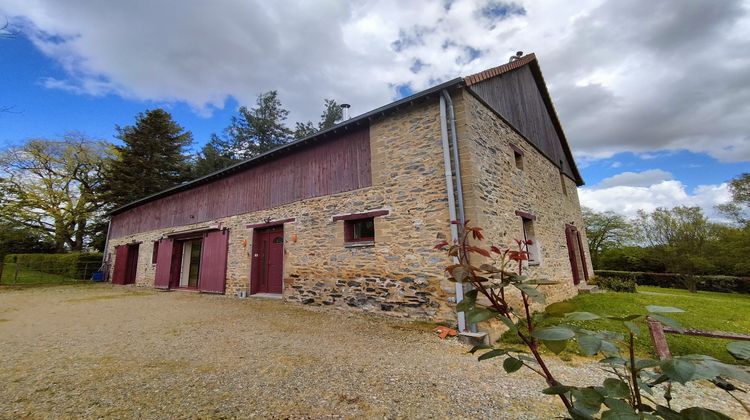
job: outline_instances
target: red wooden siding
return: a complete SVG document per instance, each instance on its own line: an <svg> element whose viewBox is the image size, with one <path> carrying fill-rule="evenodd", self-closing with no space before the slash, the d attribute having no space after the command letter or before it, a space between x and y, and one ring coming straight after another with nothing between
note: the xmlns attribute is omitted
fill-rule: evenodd
<svg viewBox="0 0 750 420"><path fill-rule="evenodd" d="M172 258L173 247L174 241L170 238L166 239L159 240L159 245L155 275L155 287L166 289L170 286Z"/></svg>
<svg viewBox="0 0 750 420"><path fill-rule="evenodd" d="M518 130L548 158L556 165L562 164L563 173L576 180L573 169L574 163L568 160L563 149L563 141L558 135L551 117L531 71L528 66L526 66L470 86L470 89Z"/></svg>
<svg viewBox="0 0 750 420"><path fill-rule="evenodd" d="M226 282L227 257L229 232L226 230L208 232L204 235L200 267L200 288L202 292L219 293L224 293Z"/></svg>
<svg viewBox="0 0 750 420"><path fill-rule="evenodd" d="M146 203L112 217L111 238L121 237L129 234L208 221L223 217L275 207L303 199L333 194L372 186L369 134L369 128L365 127L333 139L319 142L274 160L262 163L238 173Z"/></svg>
<svg viewBox="0 0 750 420"><path fill-rule="evenodd" d="M112 283L121 285L125 284L126 280L128 265L128 248L127 244L122 246L116 247L114 268L113 272Z"/></svg>

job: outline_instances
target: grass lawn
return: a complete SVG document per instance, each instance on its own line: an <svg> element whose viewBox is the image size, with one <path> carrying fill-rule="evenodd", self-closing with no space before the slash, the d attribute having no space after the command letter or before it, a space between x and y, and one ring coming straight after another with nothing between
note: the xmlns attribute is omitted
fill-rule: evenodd
<svg viewBox="0 0 750 420"><path fill-rule="evenodd" d="M46 273L26 268L20 267L16 277L16 263L5 263L3 269L0 284L5 285L55 284L62 284L79 283L87 281L74 279L63 275Z"/></svg>
<svg viewBox="0 0 750 420"><path fill-rule="evenodd" d="M750 334L750 295L707 292L690 293L684 290L642 286L638 286L638 294L612 292L579 295L569 301L578 306L579 310L598 314L619 316L639 313L646 314L646 305L672 306L684 309L684 313L665 314L678 321L685 328ZM731 355L726 351L725 346L730 340L670 334L666 334L672 355L705 354L726 362L735 363ZM579 326L591 329L625 332L624 328L620 322L609 319L574 323ZM648 331L645 327L637 342L637 348L640 353L655 356Z"/></svg>

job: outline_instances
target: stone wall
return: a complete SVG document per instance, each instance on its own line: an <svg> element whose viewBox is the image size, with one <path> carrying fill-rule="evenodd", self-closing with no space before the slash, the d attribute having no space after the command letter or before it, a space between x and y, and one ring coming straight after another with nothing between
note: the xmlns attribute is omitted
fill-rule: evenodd
<svg viewBox="0 0 750 420"><path fill-rule="evenodd" d="M244 290L249 292L253 231L245 226L271 220L295 219L284 224L284 300L306 304L325 305L442 321L454 322L454 285L446 280L443 270L450 262L445 253L432 249L436 242L450 236L440 128L438 100L406 108L396 114L371 123L370 132L373 185L368 188L295 202L278 207L178 228L149 231L112 240L108 251L114 256L114 245L141 241L136 281L139 286L153 286L155 269L151 262L153 242L166 234L218 223L230 230L226 295L233 296ZM583 227L574 181L566 178L568 195L562 195L558 169L492 112L464 90L453 91L457 120L467 217L484 228L489 242L505 246L522 235L521 220L514 212L520 210L536 214L535 229L543 257L542 263L531 270L535 274L561 281L561 285L546 289L550 302L574 295L563 224L570 222ZM375 242L367 246L347 246L344 242L344 221L333 221L334 216L382 209L390 213L375 218ZM510 142L524 150L524 171L516 170Z"/></svg>
<svg viewBox="0 0 750 420"><path fill-rule="evenodd" d="M113 246L141 240L137 279L138 286L153 286L155 269L151 262L152 243L164 234L219 223L230 230L227 276L227 296L249 288L253 232L245 225L265 222L266 217L272 220L296 219L284 225L284 296L286 300L308 304L337 306L407 316L449 321L456 318L448 299L454 296L454 286L444 279L443 269L449 262L446 256L433 248L439 237L449 235L449 221L442 155L438 103L414 106L371 125L371 140L373 187L291 203L280 207L220 219L195 225L146 232L117 239L110 244L110 252L114 255ZM333 221L333 216L365 212L387 208L389 215L375 217L376 238L372 246L345 246L344 241L344 221Z"/></svg>
<svg viewBox="0 0 750 420"><path fill-rule="evenodd" d="M539 152L517 132L465 89L455 100L458 120L462 123L459 131L462 162L472 162L462 166L467 217L475 225L482 227L486 236L485 244L493 244L502 248L515 246L515 239L523 239L522 218L515 213L521 211L534 215L533 228L542 261L537 265L528 266L528 275L558 281L558 285L542 287L549 302L563 300L576 294L565 234L565 223L572 223L580 229L586 252L587 242L575 182L567 176L563 177L565 184L565 193L563 190L559 168ZM512 144L522 151L523 169L517 169ZM587 251L586 260L589 273L593 271Z"/></svg>

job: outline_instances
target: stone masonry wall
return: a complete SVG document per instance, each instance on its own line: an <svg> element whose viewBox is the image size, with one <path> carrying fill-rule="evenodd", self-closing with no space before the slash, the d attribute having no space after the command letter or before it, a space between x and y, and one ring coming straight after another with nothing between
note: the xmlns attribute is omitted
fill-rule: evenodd
<svg viewBox="0 0 750 420"><path fill-rule="evenodd" d="M467 91L463 91L456 99L457 119L462 122L459 132L462 161L471 161L471 165L462 165L467 216L474 224L482 227L486 236L485 243L491 243L502 247L515 247L515 239L523 239L523 223L521 217L514 214L517 210L536 215L533 225L536 241L541 253L541 264L528 267L527 275L558 281L558 285L541 287L550 303L568 298L577 293L573 280L565 233L565 223L573 223L581 231L589 274L594 272L588 254L584 228L575 182L568 177L564 177L567 194L563 193L559 169L505 122ZM511 143L523 151L523 169L517 169Z"/></svg>
<svg viewBox="0 0 750 420"><path fill-rule="evenodd" d="M444 253L432 249L439 237L449 235L449 221L442 155L438 106L436 102L415 106L371 125L371 142L373 187L291 203L280 207L220 219L195 225L145 232L113 240L108 248L112 256L116 245L141 241L136 281L139 286L153 287L155 267L151 262L153 242L165 234L218 223L230 229L226 293L231 296L249 288L253 233L245 225L261 223L267 218L273 220L296 219L284 225L284 299L306 304L338 306L369 311L382 311L389 314L450 321L456 318L449 300L454 296L454 285L444 280L443 269L449 262ZM375 218L376 237L373 245L348 247L344 243L344 221L332 222L333 216L379 210L388 209L390 214Z"/></svg>
<svg viewBox="0 0 750 420"><path fill-rule="evenodd" d="M446 280L443 270L450 262L444 253L433 249L434 244L450 235L441 141L438 101L433 100L371 123L370 132L373 186L363 189L305 200L266 210L233 216L199 224L139 233L111 241L108 252L113 256L116 245L141 241L136 280L138 286L153 287L155 267L151 262L153 243L163 235L217 223L230 230L226 294L233 297L243 290L249 291L253 231L245 226L271 220L295 219L284 225L284 300L313 305L325 305L442 321L455 322L454 285ZM575 294L565 238L564 224L572 222L583 227L575 184L566 178L568 195L562 195L558 169L500 119L465 90L452 91L456 112L467 218L485 229L488 243L507 245L523 235L521 218L515 215L516 209L535 214L534 230L542 251L542 263L531 270L532 274L560 281L561 285L544 288L550 302L563 299ZM390 214L375 218L375 242L368 246L345 246L344 241L344 221L333 222L333 216L373 211L387 209ZM524 170L516 169L510 142L524 150Z"/></svg>

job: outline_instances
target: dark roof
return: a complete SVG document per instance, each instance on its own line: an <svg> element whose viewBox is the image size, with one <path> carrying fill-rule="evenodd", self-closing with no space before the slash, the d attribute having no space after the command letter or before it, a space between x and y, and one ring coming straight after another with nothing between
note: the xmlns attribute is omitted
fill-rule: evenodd
<svg viewBox="0 0 750 420"><path fill-rule="evenodd" d="M274 149L262 154L210 174L142 198L110 211L110 215L114 215L154 200L202 185L254 166L273 158L314 142L368 123L373 119L384 116L403 108L423 101L445 89L470 85L518 68L531 63L536 78L538 72L539 79L537 81L541 92L560 137L563 141L563 147L568 158L573 162L572 155L569 148L545 85L534 53L522 57L512 62L477 73L464 78L459 77L432 87L342 122L330 128ZM574 162L572 167L579 183L583 183Z"/></svg>
<svg viewBox="0 0 750 420"><path fill-rule="evenodd" d="M576 165L569 145L545 82L538 62L534 53L530 53L514 61L465 77L464 81L467 86L472 85L521 67L528 64L531 71L551 119L556 132L562 143L564 153L570 164L577 185L582 186L584 182Z"/></svg>

